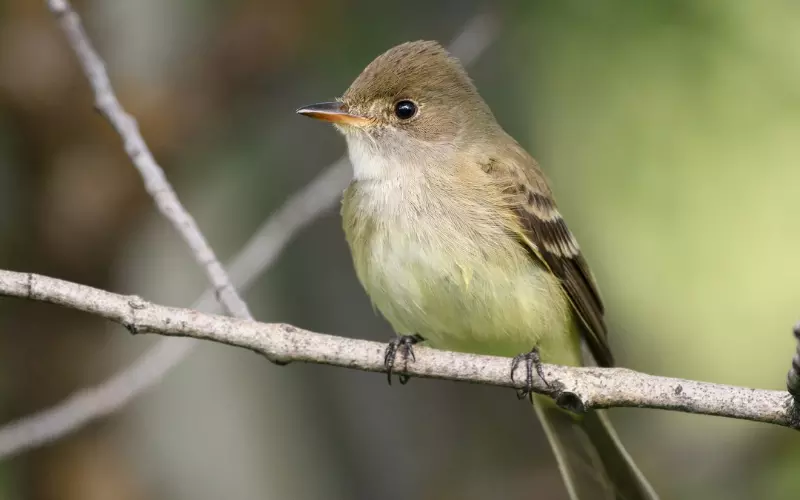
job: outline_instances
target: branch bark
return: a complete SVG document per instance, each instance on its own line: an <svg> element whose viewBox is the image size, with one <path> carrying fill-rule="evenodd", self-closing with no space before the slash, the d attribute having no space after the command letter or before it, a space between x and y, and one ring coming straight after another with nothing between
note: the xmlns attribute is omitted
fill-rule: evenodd
<svg viewBox="0 0 800 500"><path fill-rule="evenodd" d="M373 372L385 372L383 361L385 345L377 342L345 338L303 330L291 325L274 323L270 324L206 314L193 310L168 307L150 303L137 296L125 296L74 283L29 273L0 271L0 295L53 303L103 317L124 326L133 333L150 333L207 340L245 348L282 363L295 361L330 365ZM534 378L534 391L552 396L562 405L577 411L618 407L642 407L734 418L774 424L799 429L800 423L790 395L783 391L755 389L650 375L621 368L568 367L544 364L544 372L554 391ZM402 362L396 368L411 376L520 388L509 379L510 358L465 354L418 347L415 351L415 360ZM525 380L522 366L516 379Z"/></svg>

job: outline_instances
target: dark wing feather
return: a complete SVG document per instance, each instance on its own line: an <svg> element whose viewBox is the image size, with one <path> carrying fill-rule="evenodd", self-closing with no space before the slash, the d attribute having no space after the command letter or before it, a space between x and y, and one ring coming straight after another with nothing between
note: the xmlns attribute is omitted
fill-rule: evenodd
<svg viewBox="0 0 800 500"><path fill-rule="evenodd" d="M558 210L536 162L525 153L518 159L530 163L529 170L511 170L508 165L500 165L497 160L490 160L484 171L492 176L501 178L506 187L505 191L512 196L512 205L516 211L523 230L522 241L536 258L543 262L560 281L584 327L584 337L597 364L601 366L614 366L614 360L607 341L607 330L604 319L604 306L592 274L578 244Z"/></svg>

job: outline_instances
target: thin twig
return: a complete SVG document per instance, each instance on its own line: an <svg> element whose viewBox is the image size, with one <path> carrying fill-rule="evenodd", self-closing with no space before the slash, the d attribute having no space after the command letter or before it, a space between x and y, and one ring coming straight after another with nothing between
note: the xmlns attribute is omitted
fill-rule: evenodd
<svg viewBox="0 0 800 500"><path fill-rule="evenodd" d="M206 307L216 297L228 313L243 318L252 318L247 305L232 285L229 277L192 217L181 204L161 168L156 162L140 133L135 119L126 112L117 99L103 62L92 45L77 14L67 0L49 0L46 4L58 21L79 61L95 95L95 106L109 122L121 138L126 152L143 179L146 191L151 195L162 215L169 220L188 245L196 261L204 268L212 288L194 305ZM188 355L193 343L186 340L164 339L131 365L97 386L81 390L55 406L25 417L0 428L0 457L7 456L58 438L100 416L108 414L123 406L135 396L161 380L166 373Z"/></svg>
<svg viewBox="0 0 800 500"><path fill-rule="evenodd" d="M80 18L67 0L47 0L48 8L57 19L79 61L95 95L95 106L109 122L123 141L124 149L143 179L146 191L152 196L160 212L176 229L188 245L195 259L204 269L219 300L229 314L242 318L252 318L246 304L237 293L224 269L192 217L180 202L174 190L167 180L163 170L156 162L140 133L135 119L125 111L118 100L111 84L103 62L92 45L82 25Z"/></svg>
<svg viewBox="0 0 800 500"><path fill-rule="evenodd" d="M0 294L56 304L100 316L123 325L131 332L147 332L180 337L191 337L241 347L282 362L296 361L329 365L374 372L384 372L385 344L316 333L285 324L268 324L152 304L136 296L125 296L74 283L29 273L0 271ZM559 402L577 411L616 407L643 407L734 418L775 424L796 429L800 428L791 409L792 398L787 392L756 389L650 375L621 368L585 368L543 364L543 371L551 386L546 386L538 377L534 377L534 391L554 395ZM520 371L515 378L520 384L513 383L509 374L512 359L450 352L421 347L415 349L415 361L407 360L394 368L408 375L520 388L525 377ZM551 393L553 385L559 387L556 394Z"/></svg>
<svg viewBox="0 0 800 500"><path fill-rule="evenodd" d="M187 339L163 338L131 364L99 384L81 390L55 405L7 424L0 428L0 460L54 440L76 430L94 420L116 412L149 388L156 386L168 372L186 358L197 343ZM285 246L298 231L335 205L351 176L348 159L344 156L325 169L309 184L294 195L266 221L228 266L230 279L236 289L243 292L269 267ZM474 62L496 38L499 31L497 17L485 13L472 17L450 45L451 52L460 58L465 65ZM214 288L204 293L193 305L193 309L214 310ZM67 15L78 16L66 2L50 0L49 7L61 19ZM79 45L87 46L102 69L103 64L91 47L78 19L75 37L86 39Z"/></svg>

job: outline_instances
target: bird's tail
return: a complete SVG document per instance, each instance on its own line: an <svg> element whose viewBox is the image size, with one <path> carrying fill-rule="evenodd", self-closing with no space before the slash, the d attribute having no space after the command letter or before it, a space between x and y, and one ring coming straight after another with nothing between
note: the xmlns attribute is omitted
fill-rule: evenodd
<svg viewBox="0 0 800 500"><path fill-rule="evenodd" d="M576 415L558 408L551 399L543 396L534 396L534 408L544 428L547 438L556 457L560 471L572 500L603 499L626 500L636 500L640 499L657 500L658 496L622 445L604 412L594 410L582 415Z"/></svg>

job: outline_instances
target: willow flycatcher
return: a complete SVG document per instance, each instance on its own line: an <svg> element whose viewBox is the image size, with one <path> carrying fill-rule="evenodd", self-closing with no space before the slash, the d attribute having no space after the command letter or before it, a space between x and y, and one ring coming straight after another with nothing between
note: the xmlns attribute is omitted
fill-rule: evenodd
<svg viewBox="0 0 800 500"><path fill-rule="evenodd" d="M334 123L345 136L355 177L344 194L342 212L344 227L358 277L375 305L401 336L387 352L387 365L391 369L398 342L406 347L423 338L434 348L511 357L534 348L525 358L529 373L540 361L569 365L583 365L581 342L585 342L596 364L611 367L614 362L608 345L603 304L593 277L575 239L558 210L546 180L536 161L502 129L461 65L436 42L421 41L398 45L372 61L338 101L302 107L297 113ZM605 416L596 410L579 416L557 407L549 397L537 395L532 399L554 452L571 499L623 498L627 500L658 497L623 448Z"/></svg>

